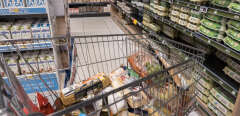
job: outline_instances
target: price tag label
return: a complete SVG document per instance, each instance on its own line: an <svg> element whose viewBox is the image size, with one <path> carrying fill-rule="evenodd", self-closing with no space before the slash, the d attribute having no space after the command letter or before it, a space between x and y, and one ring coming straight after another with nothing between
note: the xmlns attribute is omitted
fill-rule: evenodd
<svg viewBox="0 0 240 116"><path fill-rule="evenodd" d="M207 13L208 9L207 7L203 6L201 6L199 10L199 12L203 13Z"/></svg>
<svg viewBox="0 0 240 116"><path fill-rule="evenodd" d="M133 21L134 26L135 25L137 25L137 20L135 18Z"/></svg>

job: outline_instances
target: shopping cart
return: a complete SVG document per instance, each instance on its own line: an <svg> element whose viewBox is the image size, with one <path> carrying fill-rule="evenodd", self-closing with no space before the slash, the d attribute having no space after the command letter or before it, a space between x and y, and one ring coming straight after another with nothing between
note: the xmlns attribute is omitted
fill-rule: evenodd
<svg viewBox="0 0 240 116"><path fill-rule="evenodd" d="M200 79L195 75L202 72L198 70L198 64L203 62L204 54L202 51L187 45L176 42L168 39L158 40L146 34L114 34L110 35L89 35L73 36L72 42L71 61L71 73L65 82L66 88L59 90L57 82L57 76L51 73L55 72L54 62L49 63L41 60L40 56L46 53L52 53L52 48L41 50L35 58L35 63L31 63L31 58L26 58L26 49L18 46L23 42L33 46L37 43L42 43L46 47L48 43L59 38L46 38L38 40L30 39L22 41L14 40L5 40L3 41L14 47L17 54L19 62L23 59L25 65L18 63L17 68L24 69L29 69L24 72L12 71L10 63L6 55L2 52L0 65L3 71L1 81L1 89L6 102L4 106L11 110L13 114L22 115L38 112L45 114L56 116L63 115L78 115L82 113L89 115L155 115L176 115L181 116L186 114L194 108L195 100L195 84ZM45 109L51 109L50 111Z"/></svg>

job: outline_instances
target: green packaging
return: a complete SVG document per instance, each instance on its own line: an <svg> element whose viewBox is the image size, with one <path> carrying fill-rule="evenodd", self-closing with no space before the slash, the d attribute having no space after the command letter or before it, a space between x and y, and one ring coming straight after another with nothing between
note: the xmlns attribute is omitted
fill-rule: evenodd
<svg viewBox="0 0 240 116"><path fill-rule="evenodd" d="M215 87L217 88L212 88L211 91L210 91L213 96L219 101L227 108L232 111L234 107L234 100L233 99L235 98L232 98L226 94L222 88L218 87L219 88Z"/></svg>
<svg viewBox="0 0 240 116"><path fill-rule="evenodd" d="M220 16L210 14L206 14L203 16L209 20L219 23L223 24L226 23L226 19Z"/></svg>
<svg viewBox="0 0 240 116"><path fill-rule="evenodd" d="M240 22L232 20L229 20L228 23L228 27L232 28L236 30L240 31Z"/></svg>
<svg viewBox="0 0 240 116"><path fill-rule="evenodd" d="M211 95L208 97L209 102L212 104L220 111L226 116L232 116L232 112L230 111L218 101Z"/></svg>
<svg viewBox="0 0 240 116"><path fill-rule="evenodd" d="M203 34L211 38L216 38L214 39L222 40L224 38L222 34L212 30L208 29L205 27L201 25L199 28L199 31Z"/></svg>
<svg viewBox="0 0 240 116"><path fill-rule="evenodd" d="M203 25L208 28L216 31L225 31L226 30L226 26L224 25L222 25L220 24L207 19L202 19L201 21L201 25Z"/></svg>
<svg viewBox="0 0 240 116"><path fill-rule="evenodd" d="M203 87L209 90L213 87L213 85L212 81L206 78L201 78L199 81L200 84L204 86Z"/></svg>
<svg viewBox="0 0 240 116"><path fill-rule="evenodd" d="M240 41L240 32L234 30L229 28L226 32L227 35L233 39L237 41Z"/></svg>
<svg viewBox="0 0 240 116"><path fill-rule="evenodd" d="M231 2L231 0L212 0L211 3L211 4L221 7L227 8Z"/></svg>
<svg viewBox="0 0 240 116"><path fill-rule="evenodd" d="M229 3L231 4L227 7L233 11L238 12L240 12L240 4L238 3Z"/></svg>
<svg viewBox="0 0 240 116"><path fill-rule="evenodd" d="M223 70L226 75L227 75L239 83L240 83L240 75L237 73L233 71L233 70L226 66Z"/></svg>
<svg viewBox="0 0 240 116"><path fill-rule="evenodd" d="M240 51L240 46L238 42L232 39L230 38L232 37L227 37L229 36L225 37L223 41L224 41L224 43L228 45L230 47L237 51Z"/></svg>

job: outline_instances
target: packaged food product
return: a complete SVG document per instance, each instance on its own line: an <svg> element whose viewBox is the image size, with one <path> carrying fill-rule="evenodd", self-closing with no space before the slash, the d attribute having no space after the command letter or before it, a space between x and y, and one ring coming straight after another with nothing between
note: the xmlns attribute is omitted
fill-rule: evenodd
<svg viewBox="0 0 240 116"><path fill-rule="evenodd" d="M234 105L234 98L233 98L226 94L226 92L224 92L224 90L220 87L214 87L216 88L212 88L210 92L211 92L211 96L212 95L219 101L227 108L232 111L233 111Z"/></svg>
<svg viewBox="0 0 240 116"><path fill-rule="evenodd" d="M210 103L212 104L220 111L225 115L228 116L232 116L232 112L229 110L224 106L220 103L219 104L219 100L218 102L211 94L208 98Z"/></svg>
<svg viewBox="0 0 240 116"><path fill-rule="evenodd" d="M149 25L149 29L150 28L156 32L160 31L161 29L159 25L158 27L158 25L154 23L150 23Z"/></svg>
<svg viewBox="0 0 240 116"><path fill-rule="evenodd" d="M223 70L226 75L227 75L236 81L240 83L240 75L237 73L233 71L233 70L226 66Z"/></svg>
<svg viewBox="0 0 240 116"><path fill-rule="evenodd" d="M208 102L208 97L200 92L200 90L199 92L197 89L196 94L203 102L207 104Z"/></svg>
<svg viewBox="0 0 240 116"><path fill-rule="evenodd" d="M228 36L235 40L240 42L240 32L229 28L226 32L227 36Z"/></svg>
<svg viewBox="0 0 240 116"><path fill-rule="evenodd" d="M163 11L168 11L169 5L169 3L164 1L160 1L159 4L158 8L157 6L158 10Z"/></svg>
<svg viewBox="0 0 240 116"><path fill-rule="evenodd" d="M232 37L228 37L228 36L223 39L225 40L223 40L225 44L226 44L237 51L240 51L240 46L238 42L232 39L230 38Z"/></svg>
<svg viewBox="0 0 240 116"><path fill-rule="evenodd" d="M239 71L240 67L240 64L239 64L232 59L230 58L229 57L226 61L229 67L230 67L235 71L238 73L240 73L240 69Z"/></svg>
<svg viewBox="0 0 240 116"><path fill-rule="evenodd" d="M202 93L207 96L209 96L209 90L203 87L201 84L197 83L196 86L197 89Z"/></svg>
<svg viewBox="0 0 240 116"><path fill-rule="evenodd" d="M217 116L226 116L221 112L213 105L211 104L213 103L208 102L208 108L212 110Z"/></svg>
<svg viewBox="0 0 240 116"><path fill-rule="evenodd" d="M150 54L143 51L139 51L141 52L138 52L128 57L128 61L134 71L140 75L142 77L148 76L147 75L160 70L161 68L157 60L151 55Z"/></svg>
<svg viewBox="0 0 240 116"><path fill-rule="evenodd" d="M211 4L221 7L227 8L228 6L231 2L231 0L211 0Z"/></svg>
<svg viewBox="0 0 240 116"><path fill-rule="evenodd" d="M181 7L180 11L184 13L189 13L190 11L190 9L186 7Z"/></svg>
<svg viewBox="0 0 240 116"><path fill-rule="evenodd" d="M180 11L181 7L178 5L172 5L172 8L175 10Z"/></svg>
<svg viewBox="0 0 240 116"><path fill-rule="evenodd" d="M60 96L62 101L64 105L69 105L75 103L79 101L83 98L87 96L89 95L87 94L95 94L99 92L101 90L105 88L111 84L109 77L108 77L103 73L98 73L98 74L92 77L88 78L89 79L79 83L77 83L65 88L60 91Z"/></svg>
<svg viewBox="0 0 240 116"><path fill-rule="evenodd" d="M159 98L157 99L164 101L168 100L173 97L177 95L177 90L175 86L172 84L168 83L164 85L160 88L151 87L150 90L151 95L155 98Z"/></svg>
<svg viewBox="0 0 240 116"><path fill-rule="evenodd" d="M220 16L215 15L211 14L206 14L203 16L209 20L219 23L223 24L226 23L226 19Z"/></svg>
<svg viewBox="0 0 240 116"><path fill-rule="evenodd" d="M188 22L189 21L183 20L180 19L178 22L179 24L183 26L187 26Z"/></svg>
<svg viewBox="0 0 240 116"><path fill-rule="evenodd" d="M191 30L195 31L200 30L198 28L199 26L195 24L189 23L188 23L186 27Z"/></svg>
<svg viewBox="0 0 240 116"><path fill-rule="evenodd" d="M228 23L228 27L232 28L236 30L240 31L240 22L233 20L229 20Z"/></svg>
<svg viewBox="0 0 240 116"><path fill-rule="evenodd" d="M199 28L199 31L203 34L211 38L214 38L218 40L222 40L224 38L223 34L217 32L212 30L208 29L205 27L201 25Z"/></svg>
<svg viewBox="0 0 240 116"><path fill-rule="evenodd" d="M240 3L235 3L233 2L229 4L228 8L232 10L232 11L239 12L240 12Z"/></svg>
<svg viewBox="0 0 240 116"><path fill-rule="evenodd" d="M163 33L167 35L172 38L175 38L177 35L177 31L173 28L169 26L164 24L163 27Z"/></svg>
<svg viewBox="0 0 240 116"><path fill-rule="evenodd" d="M226 25L217 23L206 19L202 19L201 21L201 25L203 25L208 28L216 31L222 31L222 32L226 30Z"/></svg>
<svg viewBox="0 0 240 116"><path fill-rule="evenodd" d="M170 19L174 22L179 22L180 19L178 17L171 15L170 14Z"/></svg>
<svg viewBox="0 0 240 116"><path fill-rule="evenodd" d="M199 81L200 84L205 88L209 90L213 87L213 83L212 80L205 78L202 77Z"/></svg>
<svg viewBox="0 0 240 116"><path fill-rule="evenodd" d="M180 13L179 17L184 20L188 20L189 19L189 15L185 13Z"/></svg>
<svg viewBox="0 0 240 116"><path fill-rule="evenodd" d="M160 16L168 16L168 12L161 11L157 10L155 10L155 13L159 15Z"/></svg>
<svg viewBox="0 0 240 116"><path fill-rule="evenodd" d="M171 15L178 17L179 17L180 13L179 11L175 10L171 10Z"/></svg>

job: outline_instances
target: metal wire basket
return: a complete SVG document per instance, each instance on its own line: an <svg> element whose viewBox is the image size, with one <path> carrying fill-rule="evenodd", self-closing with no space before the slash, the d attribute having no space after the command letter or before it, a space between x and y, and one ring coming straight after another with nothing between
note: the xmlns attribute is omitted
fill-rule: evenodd
<svg viewBox="0 0 240 116"><path fill-rule="evenodd" d="M54 62L43 63L40 58L41 52L46 53L53 53L51 48L40 51L35 59L36 63L31 63L29 59L25 57L23 48L18 47L19 43L12 40L3 40L14 46L20 62L21 57L30 71L26 71L30 77L21 75L27 75L21 71L23 65L17 63L17 68L20 68L20 73L17 73L26 81L25 85L21 85L22 82L16 72L11 71L11 67L6 60L6 55L2 54L0 65L4 73L3 73L7 78L0 81L3 89L7 93L8 97L4 93L4 99L8 99L8 103L12 103L10 110L13 109L14 113L19 115L26 114L26 108L30 113L39 112L54 116L65 115L74 115L82 113L89 115L141 115L185 115L193 108L195 101L195 84L199 79L194 74L200 72L197 68L197 63L202 62L204 56L203 52L189 46L170 40L155 40L146 34L115 34L111 35L97 35L73 36L73 48L71 52L71 70L70 77L65 82L66 89L58 90L58 79L56 75L48 75L55 71ZM36 96L36 92L47 99L53 110L52 112L43 112L40 107L39 100ZM24 41L31 44L50 42L56 38L49 38L38 41L31 39ZM32 90L30 95L26 89L27 84ZM33 94L32 100L27 98Z"/></svg>

